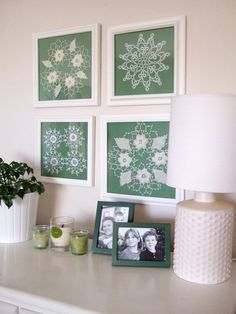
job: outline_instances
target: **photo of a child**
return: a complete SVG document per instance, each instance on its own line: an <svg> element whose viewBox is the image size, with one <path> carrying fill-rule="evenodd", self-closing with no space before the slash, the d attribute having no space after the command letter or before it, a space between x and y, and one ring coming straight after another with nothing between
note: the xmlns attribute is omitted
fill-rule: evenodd
<svg viewBox="0 0 236 314"><path fill-rule="evenodd" d="M119 259L127 260L139 260L140 256L140 251L142 244L140 235L138 231L139 230L137 230L130 228L125 232L124 239L124 248L120 251L119 255Z"/></svg>
<svg viewBox="0 0 236 314"><path fill-rule="evenodd" d="M155 229L151 229L151 230L145 232L143 236L142 235L143 243L143 249L140 254L140 260L155 261L163 261L165 252L164 253L164 249L161 244L163 242L159 241L161 242L158 241L161 240L161 236L158 236L158 235Z"/></svg>
<svg viewBox="0 0 236 314"><path fill-rule="evenodd" d="M112 243L113 237L112 239L113 229L113 222L128 222L129 207L113 207L103 206L102 208L101 217L101 221L99 231L97 247L100 248L106 248L111 249L112 247Z"/></svg>
<svg viewBox="0 0 236 314"><path fill-rule="evenodd" d="M134 210L135 206L133 203L125 202L100 201L98 200L97 205L96 217L94 229L92 249L93 253L112 255L112 249L114 241L114 230L115 226L121 223L127 224L133 222L134 216ZM123 240L121 237L120 245L122 246Z"/></svg>
<svg viewBox="0 0 236 314"><path fill-rule="evenodd" d="M110 217L108 216L104 218L101 225L101 231L98 240L98 247L103 248L112 248L112 243L113 225L113 221L114 221L113 217Z"/></svg>
<svg viewBox="0 0 236 314"><path fill-rule="evenodd" d="M114 210L114 222L127 222L128 217L127 216L125 212L125 208L115 207Z"/></svg>

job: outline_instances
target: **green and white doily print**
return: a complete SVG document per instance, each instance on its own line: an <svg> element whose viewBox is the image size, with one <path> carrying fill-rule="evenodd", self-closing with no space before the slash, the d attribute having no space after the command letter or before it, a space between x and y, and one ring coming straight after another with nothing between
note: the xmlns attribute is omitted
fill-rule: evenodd
<svg viewBox="0 0 236 314"><path fill-rule="evenodd" d="M167 164L168 158L167 154L168 148L168 133L160 136L158 131L153 129L152 124L141 122L137 122L133 131L125 132L123 136L124 137L114 138L114 143L108 153L108 169L114 176L118 178L119 186L121 187L125 187L130 190L141 195L150 195L155 191L160 190L166 183Z"/></svg>
<svg viewBox="0 0 236 314"><path fill-rule="evenodd" d="M123 81L130 81L132 89L134 89L139 85L143 85L147 93L152 82L159 86L163 85L160 76L160 72L169 70L169 66L164 63L165 59L171 54L169 52L165 52L163 48L166 44L166 41L156 42L155 44L155 36L152 32L146 42L143 35L141 32L138 39L136 44L125 43L125 48L127 52L118 56L123 61L123 64L119 65L118 69L126 72L124 78L123 76Z"/></svg>
<svg viewBox="0 0 236 314"><path fill-rule="evenodd" d="M50 175L55 176L62 172L66 173L70 176L74 176L78 177L81 173L85 171L87 167L87 160L82 148L85 143L85 138L81 129L75 125L68 124L70 125L64 129L55 128L50 128L45 131L42 137L43 144L44 148L42 156L42 165L43 171L45 171Z"/></svg>
<svg viewBox="0 0 236 314"><path fill-rule="evenodd" d="M85 83L88 79L86 72L86 70L91 69L91 57L87 48L86 49L83 45L79 45L76 38L69 42L66 40L55 39L55 42L51 43L49 48L47 52L47 59L41 61L42 69L40 75L40 82L43 89L45 91L50 95L51 99L58 100L61 92L66 98L74 98L80 91L85 85Z"/></svg>

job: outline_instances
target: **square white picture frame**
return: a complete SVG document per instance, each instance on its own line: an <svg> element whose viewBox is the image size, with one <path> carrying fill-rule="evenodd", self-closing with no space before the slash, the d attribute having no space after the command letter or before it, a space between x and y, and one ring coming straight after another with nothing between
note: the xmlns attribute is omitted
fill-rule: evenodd
<svg viewBox="0 0 236 314"><path fill-rule="evenodd" d="M157 125L161 122L169 122L169 114L148 114L144 115L107 115L101 116L101 197L111 200L115 200L126 201L143 204L157 204L167 206L175 206L177 202L184 199L184 191L168 187L172 191L172 196L147 196L148 192L151 194L156 187L162 189L162 184L166 185L163 180L162 173L166 178L166 162L167 145L168 140L166 135L158 135L158 128L152 131L153 125ZM145 176L149 175L149 181L144 181L140 179L143 170ZM121 123L119 127L119 133L112 129L112 125ZM117 189L110 188L110 182L121 185ZM157 159L160 155L164 164L160 166L156 166L158 163ZM126 184L129 184L130 194L126 188L125 193L121 191ZM135 193L139 190L142 191L147 190L146 196L141 193ZM147 143L138 147L138 140ZM130 124L136 124L131 129L125 128ZM148 149L138 149L143 145L147 145ZM160 182L156 179L160 174L162 178ZM144 158L143 161L139 159L141 154ZM162 157L161 150L165 150ZM165 172L165 173L157 172L160 170ZM165 130L169 126L164 126ZM127 161L122 161L123 157ZM173 195L174 189L176 194ZM148 163L144 160L149 160ZM153 169L157 170L156 173Z"/></svg>
<svg viewBox="0 0 236 314"><path fill-rule="evenodd" d="M64 29L33 34L33 101L34 107L41 108L51 107L86 106L96 106L100 105L100 40L101 24L92 24L94 25L83 26ZM40 94L44 87L46 96ZM72 95L84 95L82 96L74 96ZM60 97L61 92L64 96ZM85 37L90 35L89 39Z"/></svg>
<svg viewBox="0 0 236 314"><path fill-rule="evenodd" d="M172 95L173 96L185 93L185 76L186 24L186 16L177 16L163 19L134 24L124 25L108 28L108 66L107 70L108 98L108 105L113 106L140 105L147 105L170 104ZM154 80L159 82L156 86L159 84L163 85L160 77L165 71L166 65L162 62L164 51L160 56L154 51L164 49L166 43L165 39L159 42L153 33L166 28L173 28L173 39L174 53L172 62L174 63L173 68L173 91L165 92L146 93L146 88L149 88ZM159 58L158 70L152 57L152 61L151 67L147 66L144 67L152 69L143 73L151 79L148 80L137 78L141 71L141 67L137 61L142 54L140 51L143 47L148 50L144 62L150 64L150 54L156 53L155 58ZM117 86L119 86L119 79L124 85L124 81L128 82L135 89L140 86L140 91L133 95L129 94L120 95L115 91ZM123 52L119 54L120 45L117 42L117 48L115 40L116 36L127 36L127 42L125 42L125 37L119 42L123 42ZM118 67L123 71L123 80L115 75ZM116 65L116 64L118 58L122 58L124 64ZM170 58L169 52L165 50L165 55ZM155 79L149 77L153 75L155 69ZM129 41L130 33L134 37ZM123 93L124 89L121 85L120 89ZM145 88L145 92L142 93L141 88ZM131 90L130 85L128 90ZM134 77L134 71L136 74Z"/></svg>
<svg viewBox="0 0 236 314"><path fill-rule="evenodd" d="M94 130L95 118L92 116L83 116L76 118L47 118L41 117L36 120L36 156L35 160L37 177L43 182L74 185L85 186L91 187L94 183L94 145L95 137Z"/></svg>

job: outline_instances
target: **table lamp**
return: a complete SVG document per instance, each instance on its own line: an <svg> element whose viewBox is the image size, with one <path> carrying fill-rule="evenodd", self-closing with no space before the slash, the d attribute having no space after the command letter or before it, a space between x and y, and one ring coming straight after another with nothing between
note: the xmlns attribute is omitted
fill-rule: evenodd
<svg viewBox="0 0 236 314"><path fill-rule="evenodd" d="M193 94L173 97L171 106L168 159L167 184L173 187L196 192L193 200L185 200L177 204L176 213L173 267L175 274L181 278L192 282L204 284L215 284L220 283L230 278L232 265L232 249L234 212L232 204L216 199L215 193L229 193L236 192L236 95L216 94Z"/></svg>

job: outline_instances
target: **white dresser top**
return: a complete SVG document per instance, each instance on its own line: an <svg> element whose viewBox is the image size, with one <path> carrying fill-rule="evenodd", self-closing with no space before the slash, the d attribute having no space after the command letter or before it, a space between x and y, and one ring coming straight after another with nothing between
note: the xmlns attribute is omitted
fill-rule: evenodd
<svg viewBox="0 0 236 314"><path fill-rule="evenodd" d="M236 314L236 262L233 262L233 271L232 278L223 284L213 285L202 285L190 283L178 278L174 273L172 268L111 267L111 256L94 254L90 251L87 255L75 256L68 252L64 253L59 253L48 250L38 250L32 248L32 241L15 244L0 244L0 299L8 298L24 304L40 306L46 313L75 314L73 313L132 314L154 313L163 314Z"/></svg>

